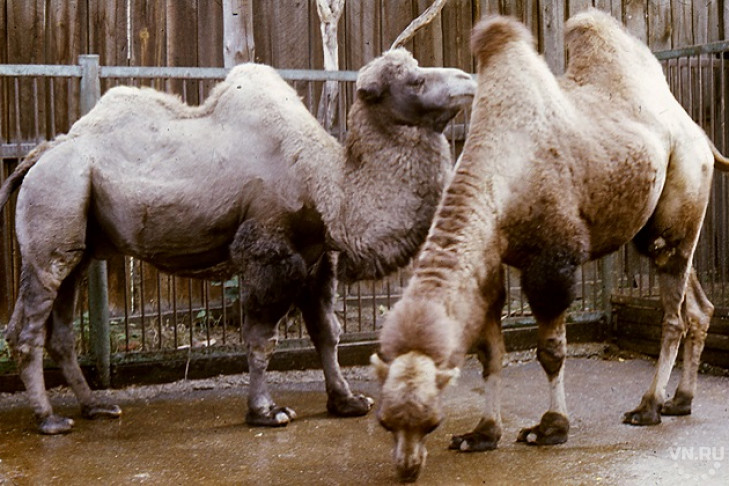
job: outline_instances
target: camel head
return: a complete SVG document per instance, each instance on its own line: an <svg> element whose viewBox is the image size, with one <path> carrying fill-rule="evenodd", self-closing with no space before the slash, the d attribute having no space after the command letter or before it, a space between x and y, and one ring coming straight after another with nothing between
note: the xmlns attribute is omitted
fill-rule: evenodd
<svg viewBox="0 0 729 486"><path fill-rule="evenodd" d="M449 121L463 108L472 102L476 88L476 82L466 72L453 68L421 68L409 52L403 48L397 48L386 52L380 57L370 62L360 70L356 85L357 95L360 100L367 104L371 113L386 120L393 120L398 124L431 128L438 132L442 132Z"/></svg>
<svg viewBox="0 0 729 486"><path fill-rule="evenodd" d="M386 363L376 354L372 355L371 361L382 387L380 404L377 414L380 424L393 435L394 442L393 455L399 480L405 482L415 481L425 463L427 452L425 445L425 437L437 428L442 419L440 399L441 392L452 379L458 376L459 368L439 369L431 357L416 351L411 351L396 358L390 363Z"/></svg>

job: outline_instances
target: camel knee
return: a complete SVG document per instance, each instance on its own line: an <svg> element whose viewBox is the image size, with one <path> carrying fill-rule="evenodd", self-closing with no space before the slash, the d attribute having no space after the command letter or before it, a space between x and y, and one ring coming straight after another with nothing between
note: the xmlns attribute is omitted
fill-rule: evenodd
<svg viewBox="0 0 729 486"><path fill-rule="evenodd" d="M537 356L538 360L548 376L550 380L559 373L566 358L566 340L561 337L553 337L540 340L537 347Z"/></svg>
<svg viewBox="0 0 729 486"><path fill-rule="evenodd" d="M665 316L662 325L662 335L663 339L672 342L679 342L686 334L687 329L684 320L678 317L671 317Z"/></svg>

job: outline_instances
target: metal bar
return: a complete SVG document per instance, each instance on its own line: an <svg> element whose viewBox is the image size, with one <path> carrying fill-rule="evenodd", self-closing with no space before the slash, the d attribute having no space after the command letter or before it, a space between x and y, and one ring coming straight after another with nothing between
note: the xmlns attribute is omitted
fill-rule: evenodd
<svg viewBox="0 0 729 486"><path fill-rule="evenodd" d="M75 77L79 78L83 76L83 67L80 61L79 65L44 65L22 64L0 64L0 76L16 76L29 77L33 76L40 77Z"/></svg>
<svg viewBox="0 0 729 486"><path fill-rule="evenodd" d="M707 44L690 46L678 49L654 52L655 57L659 60L664 60L682 57L696 56L702 54L714 54L729 51L729 41L721 41L719 42L711 43Z"/></svg>
<svg viewBox="0 0 729 486"><path fill-rule="evenodd" d="M95 362L99 381L102 387L106 388L110 387L110 357L111 353L108 299L108 283L106 262L93 260L88 269L89 305L89 321L91 349ZM99 61L99 55L81 55L79 61L81 76L80 102L82 115L88 113L100 98Z"/></svg>

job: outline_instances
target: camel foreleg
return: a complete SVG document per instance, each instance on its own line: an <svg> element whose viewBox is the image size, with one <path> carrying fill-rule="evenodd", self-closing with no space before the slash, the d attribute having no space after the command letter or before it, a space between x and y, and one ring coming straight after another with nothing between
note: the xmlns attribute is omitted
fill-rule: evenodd
<svg viewBox="0 0 729 486"><path fill-rule="evenodd" d="M547 375L550 391L550 402L548 411L544 413L538 425L522 429L518 434L517 441L535 445L552 445L567 442L569 429L569 422L564 389L564 365L566 357L566 341L565 312L555 318L547 320L538 320L538 332L537 355L539 361Z"/></svg>
<svg viewBox="0 0 729 486"><path fill-rule="evenodd" d="M245 421L250 425L277 427L285 426L297 417L295 413L291 408L277 406L271 397L267 384L265 374L271 357L278 341L277 320L258 320L247 314L244 330L247 352L250 384L248 399L248 410Z"/></svg>
<svg viewBox="0 0 729 486"><path fill-rule="evenodd" d="M505 352L505 348L501 326L501 312L504 302L503 281L495 282L492 288L501 290L500 295L495 298L486 316L483 336L476 348L478 358L483 368L485 399L483 414L474 430L466 434L453 436L449 448L463 452L476 452L496 449L502 434L501 403L501 392L502 388L501 375L503 356Z"/></svg>
<svg viewBox="0 0 729 486"><path fill-rule="evenodd" d="M315 347L320 358L324 374L328 398L327 403L327 411L334 415L344 417L366 415L374 404L374 400L362 394L353 394L341 371L338 360L337 349L341 332L341 327L333 311L335 284L332 262L329 255L324 255L319 265L317 272L297 301L307 327L308 333Z"/></svg>

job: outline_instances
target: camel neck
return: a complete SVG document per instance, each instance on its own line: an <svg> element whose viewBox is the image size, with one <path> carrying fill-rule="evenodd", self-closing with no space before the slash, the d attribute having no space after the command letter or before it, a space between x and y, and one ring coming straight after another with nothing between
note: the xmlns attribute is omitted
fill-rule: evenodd
<svg viewBox="0 0 729 486"><path fill-rule="evenodd" d="M451 169L450 149L443 135L424 128L401 126L392 127L390 132L384 131L381 124L374 123L355 106L350 117L350 126L345 150L346 158L344 165L342 204L335 225L330 227L330 236L342 253L340 257L340 278L346 281L381 277L406 264L424 241L441 194Z"/></svg>

